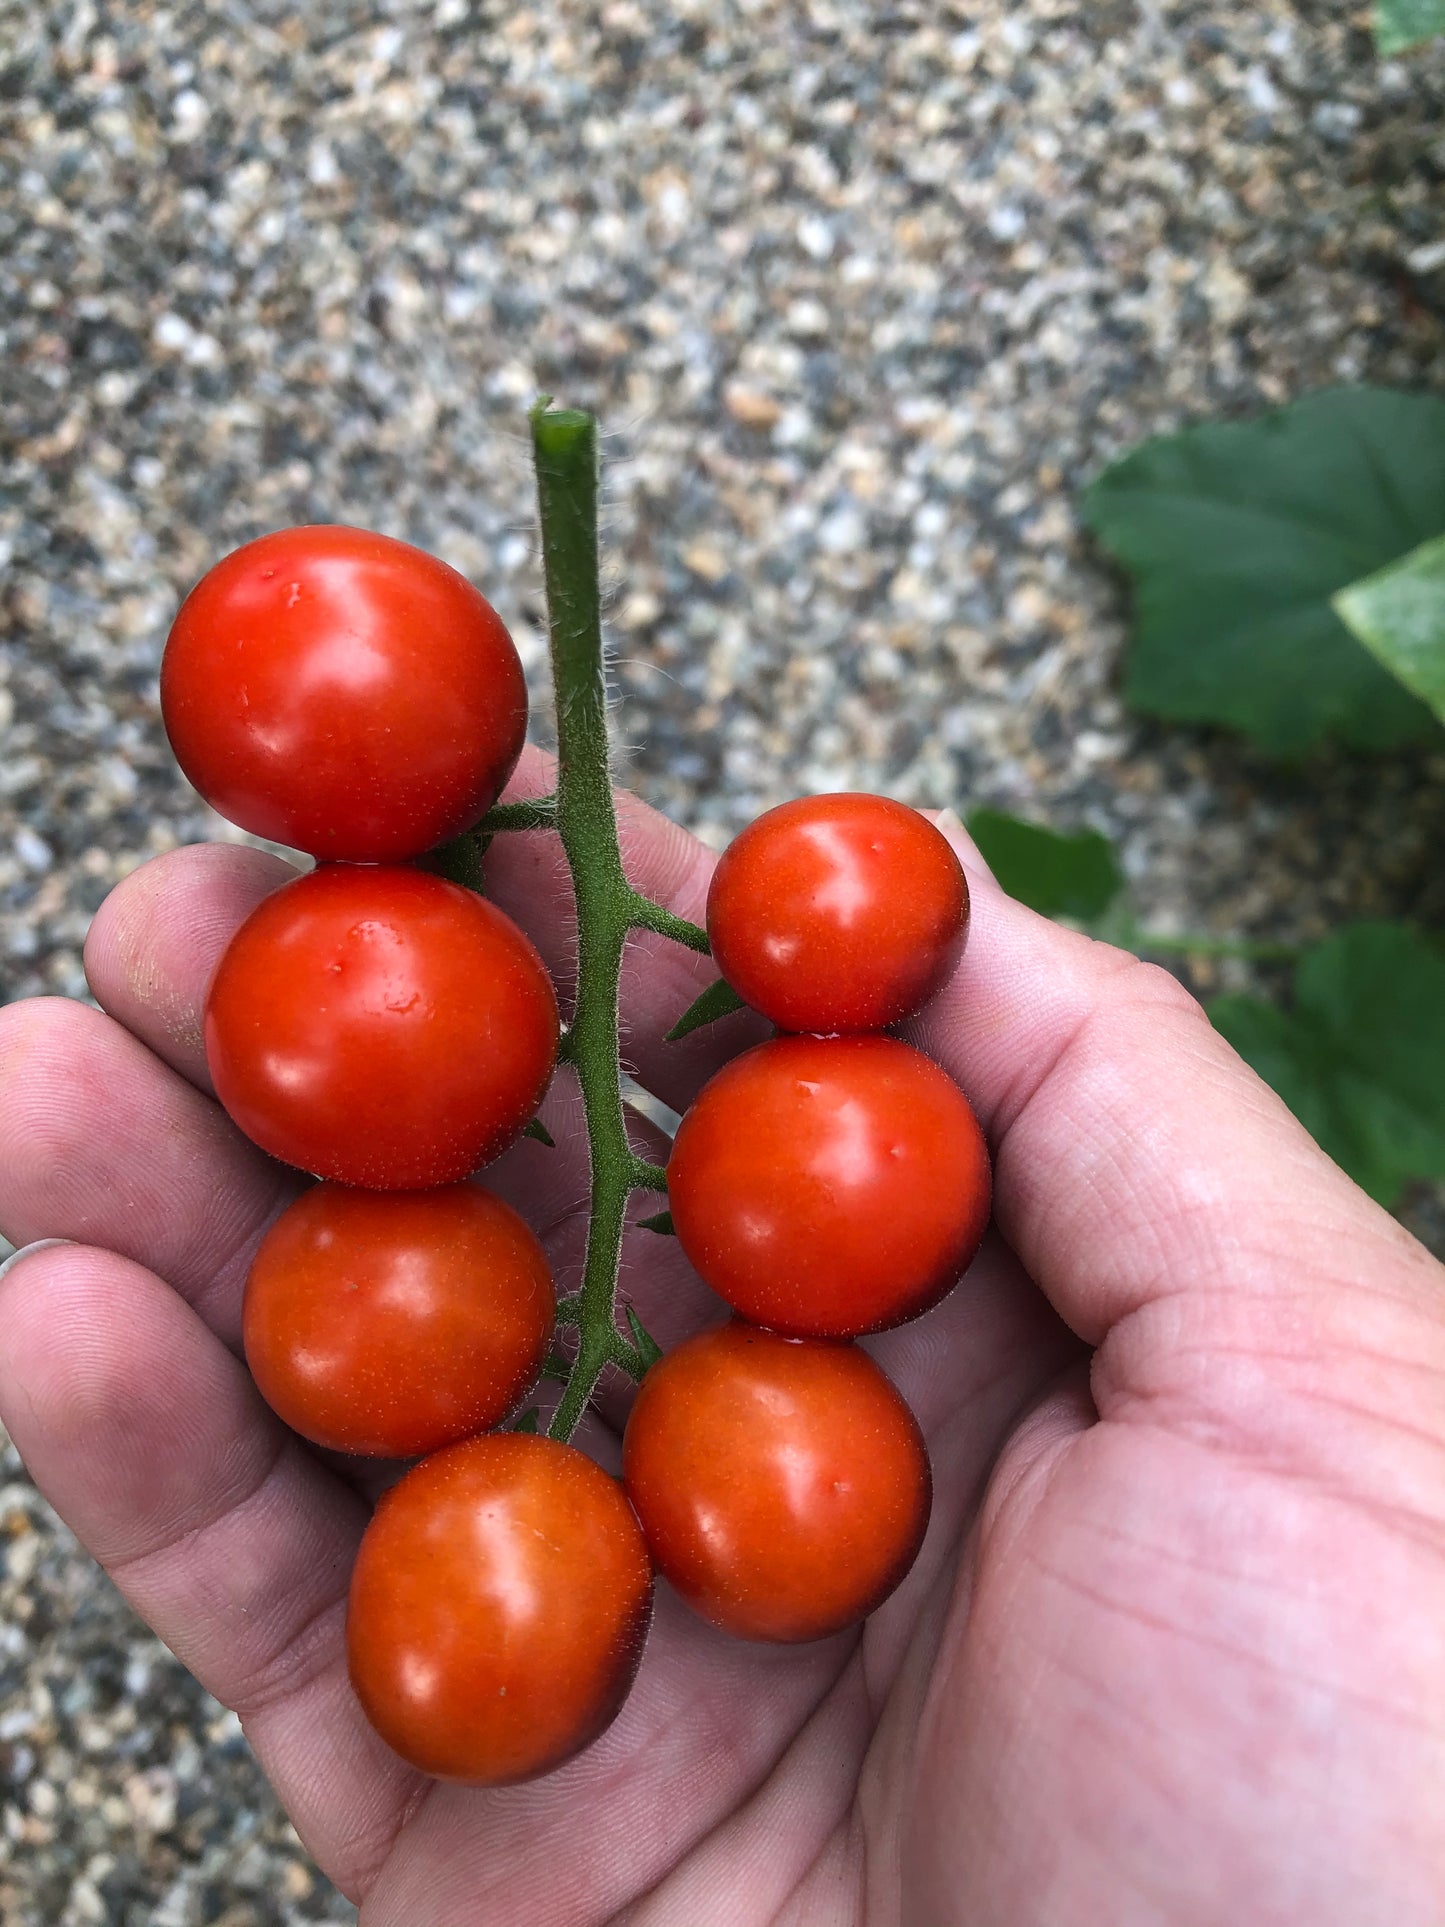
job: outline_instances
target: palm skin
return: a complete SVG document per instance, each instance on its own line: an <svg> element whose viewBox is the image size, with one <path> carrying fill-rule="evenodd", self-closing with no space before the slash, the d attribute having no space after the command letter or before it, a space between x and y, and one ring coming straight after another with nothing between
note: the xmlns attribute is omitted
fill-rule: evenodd
<svg viewBox="0 0 1445 1927"><path fill-rule="evenodd" d="M14 1240L74 1240L27 1257L0 1282L0 1412L42 1488L166 1640L241 1717L317 1860L361 1903L364 1927L764 1927L1076 1927L1425 1925L1445 1919L1445 1272L1331 1166L1167 977L1029 915L975 870L975 930L959 974L912 1029L969 1091L997 1154L997 1229L963 1285L932 1315L871 1345L916 1407L935 1459L936 1511L919 1565L862 1633L799 1649L741 1646L695 1621L665 1590L633 1700L601 1743L555 1776L490 1793L423 1783L372 1736L352 1700L341 1655L346 1572L366 1515L365 1484L306 1451L263 1410L236 1355L240 1289L251 1249L294 1181L240 1140L207 1097L198 1039L199 993L229 930L286 872L258 852L181 850L136 872L99 914L86 959L104 1015L46 1000L0 1012L0 1224ZM645 938L627 966L628 1048L641 1081L677 1107L752 1031L741 1016L674 1047L658 1040L706 975L699 960ZM564 1274L581 1247L585 1164L572 1093L559 1081L546 1114L560 1149L522 1143L488 1175L539 1227ZM565 888L546 837L495 844L488 885L566 978ZM664 1345L719 1314L670 1241L630 1235L624 1287ZM624 806L625 851L634 881L686 915L699 913L709 861L700 847L635 804ZM624 1390L613 1386L585 1441L613 1465Z"/></svg>

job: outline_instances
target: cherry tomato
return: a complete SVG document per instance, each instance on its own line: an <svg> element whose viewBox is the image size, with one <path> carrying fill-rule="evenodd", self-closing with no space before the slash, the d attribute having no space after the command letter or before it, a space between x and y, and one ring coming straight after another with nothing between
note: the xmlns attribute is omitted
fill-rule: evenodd
<svg viewBox="0 0 1445 1927"><path fill-rule="evenodd" d="M785 1031L831 1034L882 1029L916 1012L951 975L964 949L969 919L969 894L962 866L944 836L918 813L884 797L860 794L832 794L791 801L763 814L737 836L717 865L708 896L707 929L718 970L745 1001Z"/></svg>
<svg viewBox="0 0 1445 1927"><path fill-rule="evenodd" d="M493 1194L472 1183L414 1192L373 1192L324 1183L302 1195L270 1228L253 1260L244 1298L244 1343L248 1364L264 1398L288 1425L315 1443L334 1450L375 1456L413 1457L490 1428L503 1420L537 1379L555 1323L555 1292L540 1242L517 1213Z"/></svg>
<svg viewBox="0 0 1445 1927"><path fill-rule="evenodd" d="M680 1124L667 1169L669 1208L683 1250L706 1282L744 1318L793 1335L840 1337L884 1329L927 1311L956 1282L976 1251L990 1212L990 1171L985 1141L964 1095L946 1074L912 1046L884 1036L775 1038L733 1059L706 1084Z"/></svg>
<svg viewBox="0 0 1445 1927"><path fill-rule="evenodd" d="M243 1132L276 1157L327 1179L381 1189L412 1189L458 1181L506 1147L533 1116L554 1064L560 1030L555 994L535 948L501 911L462 887L410 868L327 865L284 886L252 912L225 952L211 985L205 1015L206 1054L218 1097Z"/></svg>
<svg viewBox="0 0 1445 1927"><path fill-rule="evenodd" d="M177 759L190 781L218 811L244 828L323 858L392 862L416 855L469 828L493 804L517 761L527 726L526 690L519 657L498 615L464 577L431 555L390 538L346 527L315 525L267 535L228 556L201 580L181 607L166 646L161 673L162 715Z"/></svg>
<svg viewBox="0 0 1445 1927"><path fill-rule="evenodd" d="M423 1461L383 1497L363 1538L351 1586L347 1633L351 1680L369 1720L394 1751L427 1774L477 1784L499 1785L546 1773L592 1742L621 1709L640 1660L651 1609L651 1562L637 1521L619 1485L575 1448L541 1437L503 1432L453 1445Z"/></svg>
<svg viewBox="0 0 1445 1927"><path fill-rule="evenodd" d="M854 1345L786 1339L736 1320L684 1342L647 1373L629 1417L624 1440L624 1480L660 1572L701 1616L736 1636L753 1640L806 1641L837 1632L872 1612L898 1584L915 1559L930 1514L931 1478L926 1449L913 1413L881 1369Z"/></svg>

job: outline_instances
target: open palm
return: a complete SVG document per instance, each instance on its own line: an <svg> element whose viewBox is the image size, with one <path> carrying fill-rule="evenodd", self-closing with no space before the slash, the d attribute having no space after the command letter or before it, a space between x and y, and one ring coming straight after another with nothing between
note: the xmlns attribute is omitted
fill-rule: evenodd
<svg viewBox="0 0 1445 1927"><path fill-rule="evenodd" d="M1333 1167L1167 977L1030 915L975 872L975 931L962 969L912 1031L969 1091L996 1151L998 1228L961 1287L929 1318L870 1344L918 1411L935 1461L936 1511L919 1565L860 1635L778 1650L737 1644L694 1620L665 1589L633 1699L598 1746L557 1774L522 1788L485 1793L424 1782L374 1738L349 1692L342 1649L347 1572L367 1511L365 1484L321 1461L266 1412L238 1359L239 1302L250 1251L298 1182L240 1138L207 1095L198 1010L208 972L238 920L288 873L276 858L206 847L158 858L122 885L98 916L86 960L105 1015L45 999L0 1013L0 1224L13 1240L73 1239L25 1258L0 1284L0 1413L43 1490L136 1605L213 1692L235 1708L309 1847L375 1927L764 1927L913 1927L1143 1927L1143 1923L1414 1927L1445 1917L1445 1272ZM642 1084L679 1109L718 1062L756 1035L746 1015L672 1046L661 1035L702 984L705 964L642 938L625 972L626 1052ZM565 1283L585 1236L586 1143L564 1072L544 1111L559 1148L523 1142L487 1174L541 1231ZM488 886L566 978L568 894L552 840L530 834L494 844ZM623 1287L664 1346L722 1313L668 1240L630 1233ZM700 846L638 805L623 802L624 851L637 885L688 916L700 912L710 860ZM626 1388L616 1385L583 1442L613 1465Z"/></svg>

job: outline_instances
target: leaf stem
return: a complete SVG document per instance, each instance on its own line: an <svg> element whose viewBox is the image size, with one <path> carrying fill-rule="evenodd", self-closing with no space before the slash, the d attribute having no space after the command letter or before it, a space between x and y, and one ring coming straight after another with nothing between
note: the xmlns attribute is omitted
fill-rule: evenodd
<svg viewBox="0 0 1445 1927"><path fill-rule="evenodd" d="M566 1441L585 1411L603 1368L611 1362L639 1378L648 1361L617 1329L615 1304L626 1200L635 1187L665 1188L665 1175L635 1155L627 1138L618 1045L620 969L627 936L639 924L642 905L659 920L684 925L634 891L624 877L610 777L598 564L598 441L596 419L583 411L553 410L544 399L531 411L558 739L557 790L551 815L571 873L576 907L577 989L567 1052L580 1086L591 1157L590 1214L582 1283L575 1297L577 1354L548 1432Z"/></svg>
<svg viewBox="0 0 1445 1927"><path fill-rule="evenodd" d="M633 892L631 922L633 928L646 930L668 937L703 955L710 955L710 944L705 931L688 920L678 916L640 893Z"/></svg>
<svg viewBox="0 0 1445 1927"><path fill-rule="evenodd" d="M1296 962L1302 954L1300 946L1276 941L1213 938L1197 934L1169 935L1131 926L1110 940L1141 954L1155 953L1261 962Z"/></svg>
<svg viewBox="0 0 1445 1927"><path fill-rule="evenodd" d="M497 833L555 827L557 819L557 800L555 795L495 804L471 834L489 836Z"/></svg>

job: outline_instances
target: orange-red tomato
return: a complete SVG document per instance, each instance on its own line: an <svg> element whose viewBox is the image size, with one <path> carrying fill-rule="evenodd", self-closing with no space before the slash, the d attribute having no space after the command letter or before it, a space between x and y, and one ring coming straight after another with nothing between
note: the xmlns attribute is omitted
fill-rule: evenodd
<svg viewBox="0 0 1445 1927"><path fill-rule="evenodd" d="M396 861L417 855L471 827L496 799L517 761L526 730L527 698L519 656L499 616L465 578L431 555L391 538L337 525L290 528L247 544L215 566L187 596L168 639L160 675L163 718L178 762L197 789L223 814L246 829L327 859Z"/></svg>
<svg viewBox="0 0 1445 1927"><path fill-rule="evenodd" d="M624 1479L659 1569L697 1613L739 1638L804 1642L837 1632L873 1611L898 1584L913 1562L926 1529L931 1497L930 1466L921 1433L906 1403L879 1367L856 1346L778 1337L736 1320L686 1341L656 1364L644 1379L628 1420L624 1441Z"/></svg>
<svg viewBox="0 0 1445 1927"><path fill-rule="evenodd" d="M243 1321L246 1358L263 1397L289 1426L323 1448L373 1456L413 1457L491 1428L505 1418L538 1377L555 1322L555 1292L546 1256L533 1232L510 1206L476 1184L460 1184L416 1192L374 1192L323 1183L302 1195L269 1229L253 1261L245 1291Z"/></svg>
<svg viewBox="0 0 1445 1927"><path fill-rule="evenodd" d="M282 887L255 910L232 939L211 982L205 1017L206 1056L220 1102L247 1135L276 1157L322 1177L371 1188L412 1189L460 1180L506 1147L531 1120L553 1068L560 1029L555 994L533 945L502 912L464 888L409 867L325 866Z"/></svg>
<svg viewBox="0 0 1445 1927"><path fill-rule="evenodd" d="M667 1169L669 1205L682 1249L707 1283L739 1313L756 1323L793 1335L842 1337L883 1329L917 1316L938 1301L958 1279L977 1249L990 1213L990 1174L986 1144L965 1096L943 1071L910 1045L884 1036L776 1038L736 1057L707 1083L681 1122Z"/></svg>
<svg viewBox="0 0 1445 1927"><path fill-rule="evenodd" d="M495 1786L545 1773L585 1747L609 1725L627 1695L641 1656L651 1608L651 1562L636 1518L618 1484L575 1448L541 1437L503 1432L451 1446L425 1460L383 1497L362 1542L351 1586L347 1634L351 1680L370 1722L397 1753L427 1774Z"/></svg>
<svg viewBox="0 0 1445 1927"><path fill-rule="evenodd" d="M707 931L718 970L744 1000L784 1031L831 1034L882 1029L916 1012L948 979L963 952L969 920L969 895L963 868L944 836L919 813L884 797L848 793L800 799L769 810L742 831L721 857L713 878L707 904Z"/></svg>

